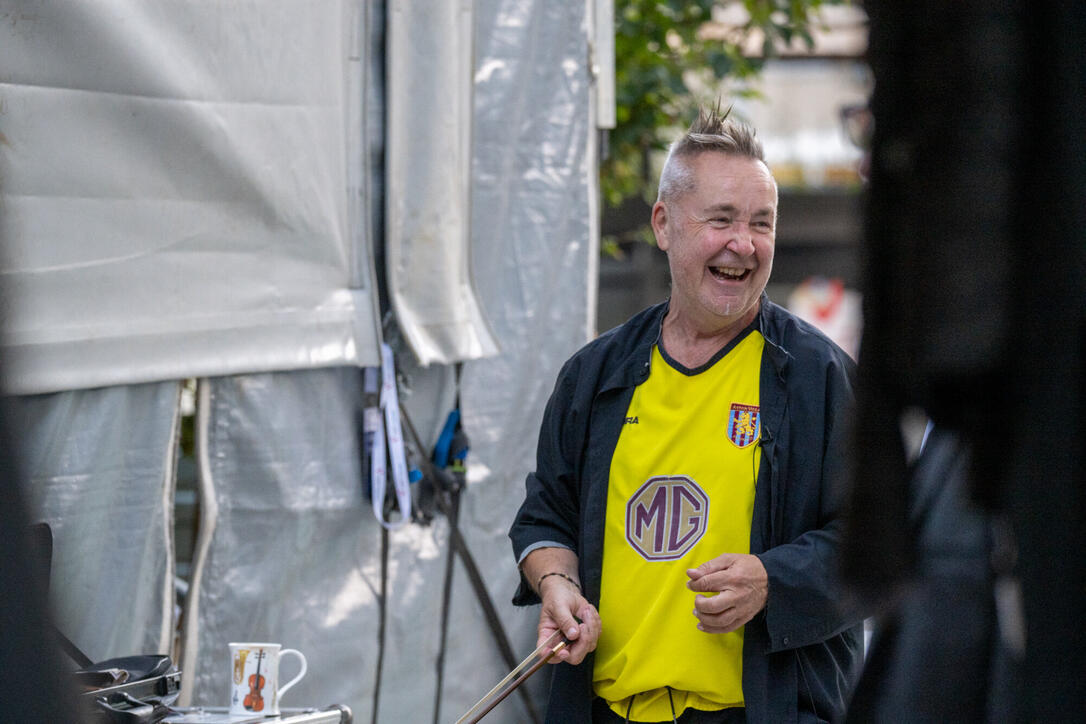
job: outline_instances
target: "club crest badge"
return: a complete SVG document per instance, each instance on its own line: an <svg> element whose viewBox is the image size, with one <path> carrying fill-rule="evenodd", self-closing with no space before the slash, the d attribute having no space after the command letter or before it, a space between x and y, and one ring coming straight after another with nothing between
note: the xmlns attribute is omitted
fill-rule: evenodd
<svg viewBox="0 0 1086 724"><path fill-rule="evenodd" d="M727 427L727 438L739 448L745 448L758 440L760 435L760 406L745 405L733 402L730 409Z"/></svg>

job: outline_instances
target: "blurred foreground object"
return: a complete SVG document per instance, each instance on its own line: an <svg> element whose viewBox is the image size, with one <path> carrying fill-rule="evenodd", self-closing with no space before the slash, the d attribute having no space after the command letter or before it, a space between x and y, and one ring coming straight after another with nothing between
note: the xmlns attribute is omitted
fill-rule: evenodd
<svg viewBox="0 0 1086 724"><path fill-rule="evenodd" d="M978 2L901 5L881 1L865 3L871 21L870 60L876 83L871 107L875 120L865 247L864 332L861 354L854 482L843 563L848 576L865 599L888 606L916 570L916 541L908 524L907 471L899 424L906 410L919 407L941 428L955 433L972 454L967 486L973 499L991 512L1005 514L1017 552L1010 585L1021 591L1021 605L999 610L999 624L1024 636L1020 693L999 717L1029 721L1079 720L1086 705L1086 539L1083 467L1085 438L1083 373L1086 259L1086 158L1080 147L1086 135L1086 100L1067 90L1085 85L1086 13L1079 7ZM909 649L929 642L905 636L899 645ZM918 680L899 683L926 697ZM914 710L900 714L909 721L923 718Z"/></svg>
<svg viewBox="0 0 1086 724"><path fill-rule="evenodd" d="M999 520L969 501L967 486L970 457L954 434L937 429L931 432L910 476L908 521L918 553L916 579L892 609L877 619L864 670L848 711L848 723L892 721L975 722L999 720L1019 695L1014 684L1013 653L1000 637L993 588L998 576L994 555L1000 535Z"/></svg>

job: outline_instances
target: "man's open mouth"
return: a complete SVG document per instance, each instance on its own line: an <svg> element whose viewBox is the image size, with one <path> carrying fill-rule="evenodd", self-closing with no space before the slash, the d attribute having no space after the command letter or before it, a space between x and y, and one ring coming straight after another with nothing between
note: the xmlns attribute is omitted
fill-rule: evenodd
<svg viewBox="0 0 1086 724"><path fill-rule="evenodd" d="M723 280L738 281L745 279L750 273L749 269L733 267L717 266L710 266L709 271L715 278Z"/></svg>

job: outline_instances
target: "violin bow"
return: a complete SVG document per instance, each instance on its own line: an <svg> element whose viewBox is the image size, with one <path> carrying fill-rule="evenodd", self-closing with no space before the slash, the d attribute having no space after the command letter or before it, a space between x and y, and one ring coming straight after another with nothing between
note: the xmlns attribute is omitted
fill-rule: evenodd
<svg viewBox="0 0 1086 724"><path fill-rule="evenodd" d="M455 724L476 724L488 713L560 651L572 643L557 629L525 659L485 695L466 713Z"/></svg>

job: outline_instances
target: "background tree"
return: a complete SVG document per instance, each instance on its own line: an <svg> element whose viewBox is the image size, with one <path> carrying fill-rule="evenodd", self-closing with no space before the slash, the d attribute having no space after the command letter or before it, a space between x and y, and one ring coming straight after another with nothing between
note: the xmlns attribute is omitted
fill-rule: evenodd
<svg viewBox="0 0 1086 724"><path fill-rule="evenodd" d="M848 0L744 0L731 4L716 0L615 0L616 103L616 128L610 133L608 155L601 165L601 185L606 205L615 209L630 199L654 200L656 188L651 162L652 152L665 149L677 129L690 124L698 103L715 103L717 90L725 79L732 82L732 97L756 95L754 84L766 58L774 56L779 48L805 43L807 50L815 45L810 31L818 24L817 10L825 4L847 4ZM748 20L744 24L728 25L714 21L713 10L730 4L744 6ZM646 225L620 237L604 238L605 250L616 251L618 242L649 237ZM762 54L752 56L743 51L760 38Z"/></svg>

